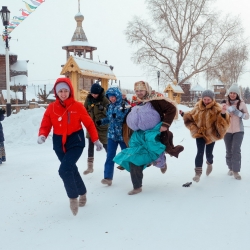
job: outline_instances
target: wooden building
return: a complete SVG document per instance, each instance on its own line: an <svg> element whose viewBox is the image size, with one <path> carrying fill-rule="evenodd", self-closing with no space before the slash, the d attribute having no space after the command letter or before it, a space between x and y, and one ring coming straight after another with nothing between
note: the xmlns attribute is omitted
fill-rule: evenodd
<svg viewBox="0 0 250 250"><path fill-rule="evenodd" d="M214 83L212 85L214 89L215 97L216 101L220 102L225 99L226 91L225 85L222 82L218 80L219 81L217 81Z"/></svg>
<svg viewBox="0 0 250 250"><path fill-rule="evenodd" d="M85 98L89 91L93 82L100 81L102 87L107 91L108 85L108 80L113 79L111 80L116 80L116 77L108 64L96 62L89 59L76 57L71 55L69 59L61 71L61 75L64 75L70 78L72 82L74 90L74 94L78 101L84 102Z"/></svg>
<svg viewBox="0 0 250 250"><path fill-rule="evenodd" d="M184 92L180 86L178 84L176 79L174 79L173 82L168 84L164 91L164 93L167 93L168 97L169 98L174 101L178 104L180 104L181 100L181 96Z"/></svg>
<svg viewBox="0 0 250 250"><path fill-rule="evenodd" d="M79 3L78 12L75 16L77 26L70 43L62 47L62 49L66 50L66 64L62 66L61 75L65 75L71 79L76 97L78 101L84 102L85 98L91 87L94 82L98 81L105 90L107 90L109 80L116 80L116 77L113 72L113 66L108 66L107 61L104 62L106 63L96 62L93 61L93 51L98 49L89 43L86 35L82 27L82 23L85 17L80 13L80 1Z"/></svg>
<svg viewBox="0 0 250 250"><path fill-rule="evenodd" d="M191 96L190 92L191 84L190 82L185 82L181 84L179 84L179 85L183 91L184 92L181 96L181 101L187 102L191 101Z"/></svg>
<svg viewBox="0 0 250 250"><path fill-rule="evenodd" d="M10 93L11 103L15 104L16 102L21 103L26 103L26 89L28 82L28 72L27 68L28 60L18 60L18 55L15 54L10 51L9 52L9 58L10 80L9 78L10 86ZM6 65L5 58L6 52L5 47L6 47L5 43L6 42L1 39L0 40L0 89L2 96L0 100L0 104L5 104L7 96L6 91L7 88L6 83ZM17 95L17 92L21 93Z"/></svg>

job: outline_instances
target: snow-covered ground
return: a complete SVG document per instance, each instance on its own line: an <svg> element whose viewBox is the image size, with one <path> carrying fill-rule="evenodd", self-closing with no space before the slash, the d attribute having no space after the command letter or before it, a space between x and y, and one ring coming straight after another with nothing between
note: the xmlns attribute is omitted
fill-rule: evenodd
<svg viewBox="0 0 250 250"><path fill-rule="evenodd" d="M94 173L82 177L88 189L86 206L79 209L77 216L73 216L69 208L69 202L64 189L63 184L58 174L59 161L53 151L51 137L42 145L37 144L37 134L44 108L23 111L6 119L2 122L6 140L5 144L8 161L0 165L0 250L75 250L79 249L94 250L149 250L153 249L162 250L248 250L250 246L250 156L249 152L250 132L250 121L245 121L245 135L242 147L242 180L238 181L227 175L227 167L225 163L225 147L223 141L216 142L214 153L214 170L208 178L204 173L199 183L193 183L190 188L185 188L181 185L192 180L194 173L194 159L196 152L195 140L191 138L189 131L185 128L181 117L173 123L171 129L174 133L175 144L182 144L185 148L178 159L167 156L168 166L168 171L164 175L156 167L149 167L144 171L143 192L137 195L130 196L126 193L131 190L132 186L129 173L115 169L113 184L110 188L99 183L103 177L103 167L105 159L105 151L95 152ZM87 147L78 162L78 166L81 173L86 169ZM184 111L189 109L183 106L178 107Z"/></svg>

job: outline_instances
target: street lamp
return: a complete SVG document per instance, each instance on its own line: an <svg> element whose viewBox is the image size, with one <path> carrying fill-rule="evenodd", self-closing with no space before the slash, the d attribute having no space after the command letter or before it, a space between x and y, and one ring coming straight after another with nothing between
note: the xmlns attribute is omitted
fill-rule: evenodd
<svg viewBox="0 0 250 250"><path fill-rule="evenodd" d="M10 78L9 61L9 48L8 41L9 39L8 34L7 27L9 24L10 15L10 11L8 10L7 6L2 6L2 10L0 11L3 25L4 27L5 25L4 38L6 45L5 64L6 62L6 81L7 97L6 110L7 116L9 116L11 115L11 111L10 94L10 81L9 83Z"/></svg>
<svg viewBox="0 0 250 250"><path fill-rule="evenodd" d="M158 93L159 91L159 81L160 75L160 71L157 71L158 83Z"/></svg>

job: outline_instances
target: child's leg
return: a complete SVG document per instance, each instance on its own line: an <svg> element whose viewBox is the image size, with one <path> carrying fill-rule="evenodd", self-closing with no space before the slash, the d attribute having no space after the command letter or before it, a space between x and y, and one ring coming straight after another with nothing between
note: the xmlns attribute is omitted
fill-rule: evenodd
<svg viewBox="0 0 250 250"><path fill-rule="evenodd" d="M111 139L108 139L107 155L106 160L104 167L104 179L113 179L114 167L114 162L113 160L116 154L116 151L118 146L118 142L115 141Z"/></svg>

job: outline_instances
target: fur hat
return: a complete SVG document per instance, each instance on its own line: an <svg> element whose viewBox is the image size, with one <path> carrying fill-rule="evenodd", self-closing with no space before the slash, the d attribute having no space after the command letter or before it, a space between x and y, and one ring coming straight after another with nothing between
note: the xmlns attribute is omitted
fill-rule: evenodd
<svg viewBox="0 0 250 250"><path fill-rule="evenodd" d="M70 88L67 83L63 82L58 82L60 83L57 83L55 87L56 93L57 93L62 89L67 89L70 93Z"/></svg>
<svg viewBox="0 0 250 250"><path fill-rule="evenodd" d="M203 97L201 98L207 97L211 98L213 100L215 97L215 95L213 91L209 90L204 90L206 91L203 91L201 96Z"/></svg>
<svg viewBox="0 0 250 250"><path fill-rule="evenodd" d="M240 90L237 84L232 84L230 88L228 90L228 96L230 92L234 92L235 93L240 97Z"/></svg>
<svg viewBox="0 0 250 250"><path fill-rule="evenodd" d="M94 83L91 87L90 92L92 94L100 94L102 92L102 88L98 83Z"/></svg>

